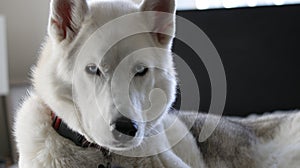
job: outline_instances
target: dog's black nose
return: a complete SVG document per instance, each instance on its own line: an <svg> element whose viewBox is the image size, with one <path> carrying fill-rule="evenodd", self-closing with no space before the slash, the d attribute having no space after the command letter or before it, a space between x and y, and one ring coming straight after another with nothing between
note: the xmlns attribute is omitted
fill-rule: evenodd
<svg viewBox="0 0 300 168"><path fill-rule="evenodd" d="M118 118L114 124L113 136L114 136L116 140L123 141L128 141L132 139L136 134L138 130L138 125L133 121L127 118L124 117Z"/></svg>

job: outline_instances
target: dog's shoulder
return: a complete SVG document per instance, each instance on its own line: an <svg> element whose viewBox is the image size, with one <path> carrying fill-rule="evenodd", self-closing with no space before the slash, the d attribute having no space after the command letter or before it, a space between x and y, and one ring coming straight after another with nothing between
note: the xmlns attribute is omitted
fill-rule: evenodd
<svg viewBox="0 0 300 168"><path fill-rule="evenodd" d="M23 167L33 167L42 166L35 162L30 162L31 159L35 160L38 154L44 147L42 144L46 133L44 130L47 125L50 125L50 114L43 104L41 100L35 93L31 92L27 97L22 104L21 108L17 112L17 114L15 119L14 130L15 137L17 144L19 155L20 153L19 165ZM46 117L48 112L49 114L48 118Z"/></svg>

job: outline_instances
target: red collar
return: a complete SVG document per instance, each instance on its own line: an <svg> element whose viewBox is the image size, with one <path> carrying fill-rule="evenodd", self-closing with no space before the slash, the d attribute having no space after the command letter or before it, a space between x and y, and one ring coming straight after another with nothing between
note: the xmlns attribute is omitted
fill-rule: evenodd
<svg viewBox="0 0 300 168"><path fill-rule="evenodd" d="M56 113L51 112L52 127L57 131L57 129L58 131L61 124L61 120L62 121L60 117L59 119L59 117L54 114Z"/></svg>

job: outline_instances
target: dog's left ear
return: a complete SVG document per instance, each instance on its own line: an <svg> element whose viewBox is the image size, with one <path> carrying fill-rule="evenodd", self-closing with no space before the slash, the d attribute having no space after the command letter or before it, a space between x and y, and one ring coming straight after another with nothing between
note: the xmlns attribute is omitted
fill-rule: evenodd
<svg viewBox="0 0 300 168"><path fill-rule="evenodd" d="M86 0L51 0L50 11L49 25L48 30L50 36L58 41L58 42L65 41L71 42L77 34L79 31L81 27L85 17L88 10L88 6Z"/></svg>
<svg viewBox="0 0 300 168"><path fill-rule="evenodd" d="M168 45L173 38L173 37L175 33L175 5L175 0L144 0L141 6L141 11L151 11L164 12L169 13L168 15L161 13L154 14L154 19L153 32L165 32L172 35L173 36L170 36L165 34L157 33L153 33L155 38L157 39L160 44L164 45Z"/></svg>

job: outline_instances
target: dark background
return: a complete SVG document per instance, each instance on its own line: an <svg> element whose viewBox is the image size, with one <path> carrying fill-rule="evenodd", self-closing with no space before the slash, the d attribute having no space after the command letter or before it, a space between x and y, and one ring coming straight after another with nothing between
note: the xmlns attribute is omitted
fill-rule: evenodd
<svg viewBox="0 0 300 168"><path fill-rule="evenodd" d="M246 8L232 9L221 9L198 11L179 11L177 14L191 21L200 27L212 41L219 53L223 62L227 79L227 100L224 115L232 115L245 116L251 113L262 113L277 110L285 110L300 109L300 8L300 4L291 6ZM211 93L210 83L207 72L202 62L198 57L189 47L179 40L175 40L173 51L187 62L197 77L201 98L200 111L207 111L210 104ZM179 93L178 100L174 107L178 108L180 99Z"/></svg>

